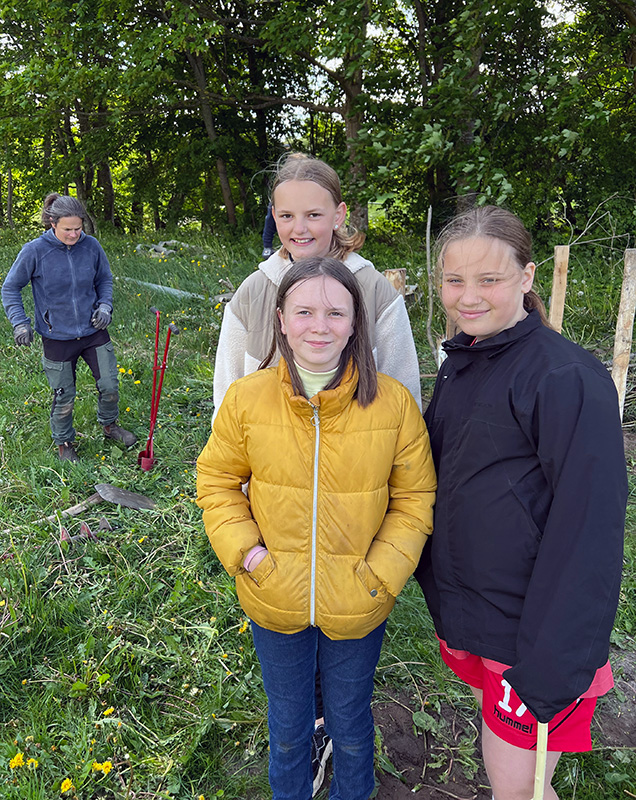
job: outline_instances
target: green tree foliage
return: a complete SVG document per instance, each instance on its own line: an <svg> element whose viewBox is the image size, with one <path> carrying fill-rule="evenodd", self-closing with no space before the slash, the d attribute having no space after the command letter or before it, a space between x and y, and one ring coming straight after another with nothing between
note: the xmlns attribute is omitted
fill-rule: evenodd
<svg viewBox="0 0 636 800"><path fill-rule="evenodd" d="M482 0L318 0L273 4L267 0L85 0L73 3L0 0L0 60L5 80L0 87L0 146L2 219L29 220L46 191L70 188L85 202L96 221L133 228L150 223L157 228L196 219L202 227L260 225L266 200L269 165L289 146L326 158L341 174L354 221L365 228L367 200L380 200L396 225L420 230L431 204L438 223L462 206L486 202L504 203L521 213L531 226L552 225L564 214L576 226L595 205L614 195L627 219L633 206L636 162L632 155L636 121L636 6L633 0L566 0L556 13L537 0L492 4Z"/></svg>

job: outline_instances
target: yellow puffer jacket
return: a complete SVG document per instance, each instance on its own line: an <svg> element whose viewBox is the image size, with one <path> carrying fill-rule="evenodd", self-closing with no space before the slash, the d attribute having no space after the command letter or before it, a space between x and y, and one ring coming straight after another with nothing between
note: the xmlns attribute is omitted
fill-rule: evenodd
<svg viewBox="0 0 636 800"><path fill-rule="evenodd" d="M436 479L426 428L412 396L400 383L382 374L378 376L378 397L364 409L353 399L358 377L351 370L338 388L320 392L310 400L294 395L285 361L281 360L278 367L256 372L232 384L217 415L209 441L198 459L197 490L207 535L222 564L236 580L239 599L246 614L261 626L280 633L295 633L315 624L331 639L362 638L386 619L398 594L417 565L427 535L431 532ZM242 565L245 554L259 543L269 550L263 561L249 574ZM249 500L240 489L249 480Z"/></svg>

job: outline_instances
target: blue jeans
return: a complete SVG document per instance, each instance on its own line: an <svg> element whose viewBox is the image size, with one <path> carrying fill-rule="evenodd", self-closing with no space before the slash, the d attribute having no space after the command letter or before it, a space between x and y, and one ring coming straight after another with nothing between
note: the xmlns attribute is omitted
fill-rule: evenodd
<svg viewBox="0 0 636 800"><path fill-rule="evenodd" d="M320 669L326 731L333 740L333 775L329 796L330 800L367 800L374 788L374 724L370 706L373 690L374 676L380 653L386 622L361 639L331 640L317 628L310 627L296 634L281 634L263 628L252 622L253 639L262 670L264 685L269 705L268 716L270 743L269 778L274 800L312 800L311 743L315 717L315 677L317 665Z"/></svg>

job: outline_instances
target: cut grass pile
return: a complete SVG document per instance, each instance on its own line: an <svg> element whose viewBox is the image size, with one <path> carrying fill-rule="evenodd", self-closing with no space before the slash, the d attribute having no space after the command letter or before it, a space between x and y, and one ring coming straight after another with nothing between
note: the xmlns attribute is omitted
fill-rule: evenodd
<svg viewBox="0 0 636 800"><path fill-rule="evenodd" d="M2 528L0 574L0 797L12 800L163 798L268 798L266 703L247 622L237 602L233 583L211 553L194 500L195 461L209 433L214 355L223 308L214 298L228 281L236 286L260 261L257 234L231 240L203 236L165 260L135 252L137 241L113 237L103 241L115 274L115 315L110 329L121 372L120 424L137 431L139 442L129 453L104 439L95 418L96 392L87 368L79 367L75 417L81 460L77 465L59 462L48 432L50 393L40 367L41 347L15 349L7 319L0 318L0 519ZM424 776L414 797L428 797L426 786L443 785L453 763L474 786L479 763L475 729L463 710L473 708L466 691L442 666L420 590L410 582L392 614L377 678L378 700L400 693L409 699L418 736L433 736L438 744L435 774ZM583 299L574 288L569 295L568 333L606 358L617 289L615 258L609 280L604 267L577 261L571 287L586 286ZM612 748L563 759L556 781L562 798L627 797L636 785L636 763L631 749ZM60 544L59 524L34 521L86 499L101 481L150 496L158 503L155 511L141 512L102 502L65 523L73 536L83 519L95 531L103 514L113 529L99 532L97 540ZM154 320L151 305L162 310L161 349L168 322L174 321L182 332L172 340L155 438L156 465L150 473L137 468L136 453L145 447L151 391ZM391 246L370 240L363 252L381 268L408 266L409 282L425 284L426 264L421 243L405 240ZM634 514L630 511L625 587L615 635L615 646L634 653L635 610L633 556ZM410 309L423 374L435 371L426 339L426 298L424 294ZM28 232L0 235L0 275L3 279ZM442 703L456 708L467 733L456 748L440 716ZM377 740L378 768L400 775L380 727ZM160 284L189 294L164 293L146 284ZM433 328L440 334L444 325L438 313ZM423 380L424 392L431 393L432 379Z"/></svg>

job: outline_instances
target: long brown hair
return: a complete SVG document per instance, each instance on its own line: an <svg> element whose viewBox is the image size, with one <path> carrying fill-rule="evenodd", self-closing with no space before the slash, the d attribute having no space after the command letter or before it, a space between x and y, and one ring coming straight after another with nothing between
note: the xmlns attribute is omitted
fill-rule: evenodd
<svg viewBox="0 0 636 800"><path fill-rule="evenodd" d="M335 171L324 162L301 153L290 153L278 162L271 193L272 204L275 210L275 190L283 182L292 180L299 181L312 181L328 191L337 207L343 201L339 177ZM360 250L365 240L365 234L343 224L338 229L333 231L330 249L327 255L343 260L351 253ZM286 258L290 255L284 246L280 252L281 257Z"/></svg>
<svg viewBox="0 0 636 800"><path fill-rule="evenodd" d="M342 380L350 362L358 369L358 383L355 396L359 404L364 407L372 403L377 394L377 373L368 331L368 320L360 288L355 277L341 261L331 257L309 257L293 263L285 273L278 289L275 308L282 311L290 291L300 282L316 277L325 276L332 277L345 287L352 297L354 313L353 324L353 332L341 354L337 370L334 376L325 388L330 389L337 387ZM286 362L295 394L307 397L296 367L292 350L282 330L278 314L274 314L273 337L269 352L258 368L263 369L272 364L277 349Z"/></svg>
<svg viewBox="0 0 636 800"><path fill-rule="evenodd" d="M452 243L475 237L485 237L499 240L509 245L518 266L522 270L531 260L532 237L519 218L511 212L497 206L483 206L474 208L457 216L448 223L439 236L436 243L436 259L438 276L441 280L446 248ZM544 325L550 327L543 301L533 289L524 295L523 306L525 311L537 310Z"/></svg>

